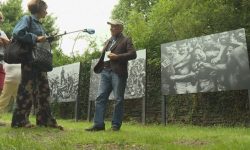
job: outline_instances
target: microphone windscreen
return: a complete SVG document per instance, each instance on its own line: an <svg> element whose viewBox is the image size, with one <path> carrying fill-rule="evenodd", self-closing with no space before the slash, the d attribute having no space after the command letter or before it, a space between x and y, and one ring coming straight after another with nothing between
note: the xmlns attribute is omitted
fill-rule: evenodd
<svg viewBox="0 0 250 150"><path fill-rule="evenodd" d="M84 29L83 32L87 32L89 34L94 34L95 32L95 30L93 29Z"/></svg>

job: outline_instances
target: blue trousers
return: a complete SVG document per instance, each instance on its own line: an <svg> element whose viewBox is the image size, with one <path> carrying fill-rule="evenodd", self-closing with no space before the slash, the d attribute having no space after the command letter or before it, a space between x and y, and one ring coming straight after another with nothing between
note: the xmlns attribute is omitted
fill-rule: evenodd
<svg viewBox="0 0 250 150"><path fill-rule="evenodd" d="M122 124L124 100L124 95L127 81L127 77L121 76L115 73L110 69L104 69L101 73L101 77L100 84L98 92L98 96L96 100L95 106L94 125L96 127L105 127L104 118L105 113L106 109L106 105L108 101L111 91L113 91L115 102L114 110L112 120L112 126L119 128L120 128Z"/></svg>

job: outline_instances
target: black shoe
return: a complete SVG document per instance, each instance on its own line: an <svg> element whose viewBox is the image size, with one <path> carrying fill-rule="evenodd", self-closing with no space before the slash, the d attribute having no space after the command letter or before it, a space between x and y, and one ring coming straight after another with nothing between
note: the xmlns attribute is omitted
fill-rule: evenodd
<svg viewBox="0 0 250 150"><path fill-rule="evenodd" d="M96 127L94 126L92 127L84 130L87 131L92 132L105 130L105 127Z"/></svg>
<svg viewBox="0 0 250 150"><path fill-rule="evenodd" d="M110 130L115 131L119 131L121 129L115 126L114 126L110 128L112 129Z"/></svg>

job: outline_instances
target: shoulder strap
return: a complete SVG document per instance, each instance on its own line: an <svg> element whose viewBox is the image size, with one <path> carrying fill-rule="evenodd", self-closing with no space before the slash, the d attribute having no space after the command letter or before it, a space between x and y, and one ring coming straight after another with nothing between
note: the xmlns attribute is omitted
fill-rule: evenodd
<svg viewBox="0 0 250 150"><path fill-rule="evenodd" d="M29 22L28 31L30 32L32 25L32 18L33 17L29 16Z"/></svg>

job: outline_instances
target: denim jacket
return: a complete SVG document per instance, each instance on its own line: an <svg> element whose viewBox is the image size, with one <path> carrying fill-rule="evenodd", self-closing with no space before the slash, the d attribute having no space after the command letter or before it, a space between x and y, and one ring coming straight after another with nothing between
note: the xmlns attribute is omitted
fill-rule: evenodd
<svg viewBox="0 0 250 150"><path fill-rule="evenodd" d="M35 45L36 43L37 36L44 36L45 34L45 30L44 30L42 25L37 18L33 15L31 15L31 19L32 18L30 21L30 16L28 15L26 15L22 17L16 25L14 29L12 35L13 33L13 38L20 41L31 45ZM31 24L31 28L30 26Z"/></svg>

